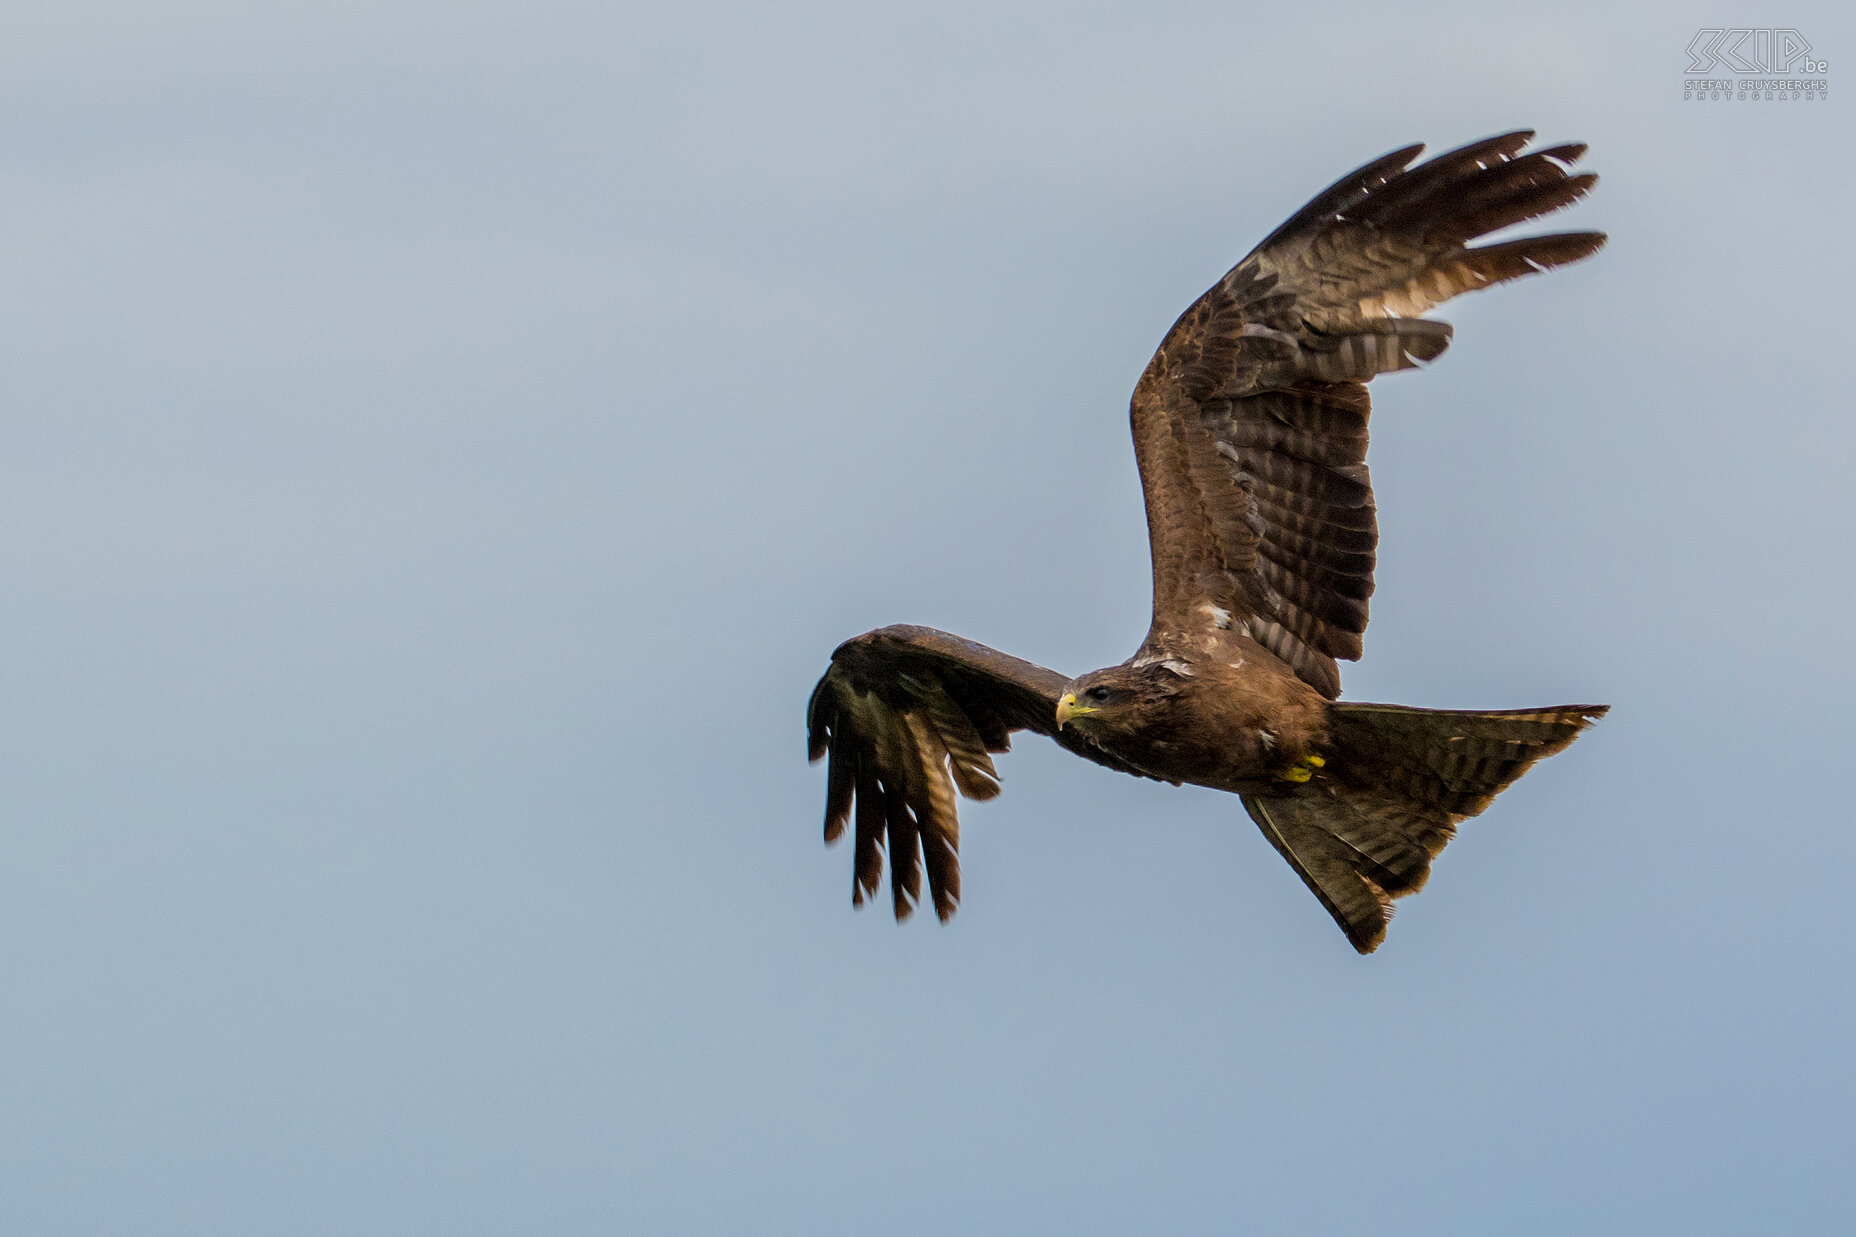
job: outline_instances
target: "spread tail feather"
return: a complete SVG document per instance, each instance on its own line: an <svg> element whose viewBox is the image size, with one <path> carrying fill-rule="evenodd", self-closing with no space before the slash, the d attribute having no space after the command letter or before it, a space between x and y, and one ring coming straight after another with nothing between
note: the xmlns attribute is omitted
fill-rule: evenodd
<svg viewBox="0 0 1856 1237"><path fill-rule="evenodd" d="M1309 782L1282 796L1244 795L1244 806L1272 844L1294 868L1363 955L1382 943L1395 899L1418 891L1428 878L1431 861L1452 838L1457 823L1480 812L1537 761L1566 748L1607 706L1575 706L1495 712L1445 711L1370 704L1335 703L1331 708L1333 756Z"/></svg>

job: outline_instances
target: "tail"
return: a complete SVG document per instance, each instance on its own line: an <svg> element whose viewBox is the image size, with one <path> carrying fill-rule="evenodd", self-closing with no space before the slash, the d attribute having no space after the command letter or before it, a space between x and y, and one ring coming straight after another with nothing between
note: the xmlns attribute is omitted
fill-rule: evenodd
<svg viewBox="0 0 1856 1237"><path fill-rule="evenodd" d="M1609 706L1578 706L1494 712L1441 711L1372 704L1332 704L1332 755L1312 780L1283 796L1245 795L1242 802L1268 839L1300 875L1362 954L1373 952L1383 940L1396 898L1417 892L1428 878L1431 861L1453 837L1457 822L1477 814L1539 760L1563 750Z"/></svg>

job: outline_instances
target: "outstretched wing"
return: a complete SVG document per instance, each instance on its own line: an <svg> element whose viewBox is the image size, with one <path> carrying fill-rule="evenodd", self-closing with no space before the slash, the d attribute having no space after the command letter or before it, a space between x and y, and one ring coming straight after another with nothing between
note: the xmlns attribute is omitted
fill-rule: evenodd
<svg viewBox="0 0 1856 1237"><path fill-rule="evenodd" d="M1359 657L1373 585L1377 527L1366 457L1370 378L1437 358L1451 341L1450 325L1417 316L1455 296L1589 256L1605 241L1595 232L1542 235L1471 248L1476 238L1566 206L1586 194L1597 177L1567 172L1585 147L1570 144L1521 155L1532 133L1518 132L1484 140L1409 168L1422 146L1398 150L1349 174L1300 210L1180 316L1144 373L1132 399L1133 432L1146 498L1153 566L1153 644L1210 625L1242 628L1330 699L1340 692L1337 660Z"/></svg>
<svg viewBox="0 0 1856 1237"><path fill-rule="evenodd" d="M918 902L924 865L936 911L942 921L951 917L959 903L958 824L954 791L976 800L992 799L1001 789L990 754L1008 750L1012 731L1029 730L1054 737L1065 748L1122 772L1137 772L1090 743L1072 727L1059 733L1054 715L1067 676L964 639L926 627L889 626L855 638L837 648L808 705L809 758L814 762L830 754L824 838L835 843L855 814L854 904L874 896L883 871L883 848L889 850L894 914L905 920Z"/></svg>

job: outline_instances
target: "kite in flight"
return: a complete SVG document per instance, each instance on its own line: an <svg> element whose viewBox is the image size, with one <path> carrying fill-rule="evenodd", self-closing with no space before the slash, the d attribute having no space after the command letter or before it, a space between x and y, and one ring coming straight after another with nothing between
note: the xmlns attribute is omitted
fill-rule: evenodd
<svg viewBox="0 0 1856 1237"><path fill-rule="evenodd" d="M1588 193L1597 176L1568 172L1583 144L1522 152L1534 135L1526 131L1485 139L1411 167L1422 146L1399 149L1356 170L1306 204L1182 314L1139 379L1131 401L1132 433L1148 519L1153 581L1152 626L1130 660L1074 679L950 634L917 626L888 626L841 644L808 703L809 759L829 758L824 838L835 842L854 821L854 903L876 895L888 850L894 914L904 920L919 900L924 869L937 915L948 920L961 898L955 792L982 801L1000 792L991 753L1007 751L1011 731L1034 730L1076 754L1127 774L1230 791L1363 954L1382 943L1395 898L1417 892L1459 821L1477 814L1535 762L1565 748L1606 706L1472 712L1341 702L1337 661L1361 656L1378 538L1367 464L1369 380L1437 358L1451 342L1452 327L1422 314L1458 295L1583 259L1604 245L1602 232L1555 233L1474 246L1475 239L1568 206Z"/></svg>

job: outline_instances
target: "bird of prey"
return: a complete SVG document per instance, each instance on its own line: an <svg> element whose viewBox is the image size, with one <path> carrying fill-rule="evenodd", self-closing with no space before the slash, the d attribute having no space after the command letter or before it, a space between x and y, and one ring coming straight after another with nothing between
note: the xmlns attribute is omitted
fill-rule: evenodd
<svg viewBox="0 0 1856 1237"><path fill-rule="evenodd" d="M1585 196L1597 177L1570 172L1584 145L1527 150L1531 130L1481 140L1414 166L1421 144L1394 151L1345 176L1298 211L1180 315L1138 381L1131 400L1132 435L1145 498L1152 562L1152 626L1125 663L1072 678L947 633L917 626L887 626L841 644L808 703L809 759L829 756L824 835L832 843L854 822L854 903L876 895L888 849L894 915L904 920L919 900L924 869L937 915L949 919L961 898L955 792L982 801L1000 792L991 754L1008 750L1010 732L1029 729L1090 760L1128 774L1231 791L1362 954L1382 943L1395 898L1417 892L1459 822L1480 812L1535 762L1565 748L1606 706L1569 706L1475 713L1341 702L1337 661L1361 656L1378 538L1366 457L1370 379L1436 359L1451 342L1452 327L1421 315L1455 296L1586 258L1605 243L1601 232L1552 233L1474 246L1476 239L1562 208Z"/></svg>

